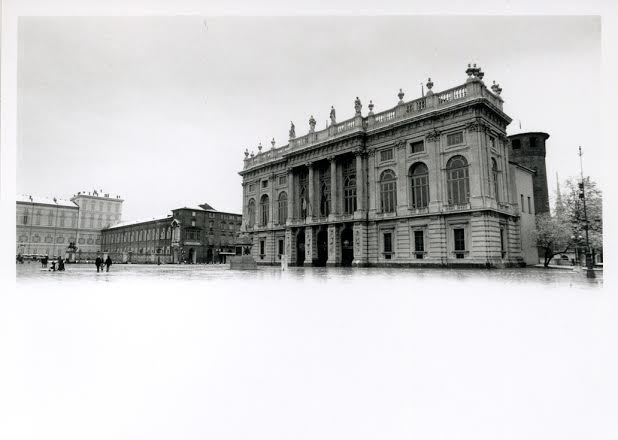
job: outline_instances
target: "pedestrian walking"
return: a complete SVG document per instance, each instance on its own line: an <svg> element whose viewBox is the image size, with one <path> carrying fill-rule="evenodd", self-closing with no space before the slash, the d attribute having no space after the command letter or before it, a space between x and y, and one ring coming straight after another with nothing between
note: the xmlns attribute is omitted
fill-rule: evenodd
<svg viewBox="0 0 618 440"><path fill-rule="evenodd" d="M103 259L99 256L98 255L95 261L95 263L97 270L97 272L102 271Z"/></svg>
<svg viewBox="0 0 618 440"><path fill-rule="evenodd" d="M108 256L106 260L105 259L106 272L109 272L109 269L112 264L112 261L109 255Z"/></svg>
<svg viewBox="0 0 618 440"><path fill-rule="evenodd" d="M64 261L62 257L58 257L58 271L64 271L65 269L65 265Z"/></svg>
<svg viewBox="0 0 618 440"><path fill-rule="evenodd" d="M41 264L42 268L47 268L48 261L48 257L46 255L41 258Z"/></svg>

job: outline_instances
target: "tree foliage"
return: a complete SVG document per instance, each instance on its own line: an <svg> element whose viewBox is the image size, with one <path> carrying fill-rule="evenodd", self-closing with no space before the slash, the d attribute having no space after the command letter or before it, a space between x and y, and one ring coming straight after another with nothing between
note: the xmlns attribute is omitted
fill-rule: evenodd
<svg viewBox="0 0 618 440"><path fill-rule="evenodd" d="M550 261L554 256L567 252L573 248L572 232L565 217L556 215L552 216L548 213L543 213L536 216L536 244L544 250L544 266L548 267Z"/></svg>
<svg viewBox="0 0 618 440"><path fill-rule="evenodd" d="M602 193L597 184L589 178L584 178L584 189L590 246L594 250L602 249L603 224L602 223ZM564 210L573 235L579 246L585 246L585 225L584 204L579 195L580 191L578 185L581 180L572 178L566 181L566 192L564 196Z"/></svg>

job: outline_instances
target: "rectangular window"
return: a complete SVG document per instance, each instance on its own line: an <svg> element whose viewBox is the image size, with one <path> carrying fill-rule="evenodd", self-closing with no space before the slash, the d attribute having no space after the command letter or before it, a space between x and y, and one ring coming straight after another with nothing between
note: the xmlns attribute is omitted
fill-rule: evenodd
<svg viewBox="0 0 618 440"><path fill-rule="evenodd" d="M500 240L502 257L504 257L506 253L505 250L505 244L504 229L501 228L500 231Z"/></svg>
<svg viewBox="0 0 618 440"><path fill-rule="evenodd" d="M424 252L424 234L422 230L418 230L420 231L414 231L415 252Z"/></svg>
<svg viewBox="0 0 618 440"><path fill-rule="evenodd" d="M463 142L463 132L458 132L456 133L448 134L447 137L447 146L457 145L458 144L462 144Z"/></svg>
<svg viewBox="0 0 618 440"><path fill-rule="evenodd" d="M516 139L512 140L512 148L515 149L520 149L521 147L521 143L519 139Z"/></svg>
<svg viewBox="0 0 618 440"><path fill-rule="evenodd" d="M278 244L278 252L279 256L283 255L284 253L284 241L283 239L279 239Z"/></svg>
<svg viewBox="0 0 618 440"><path fill-rule="evenodd" d="M462 253L466 250L465 243L465 230L462 228L457 228L453 230L454 236L454 251L457 253Z"/></svg>
<svg viewBox="0 0 618 440"><path fill-rule="evenodd" d="M248 191L250 192L254 192L255 190L255 185L253 184L249 184L248 187Z"/></svg>
<svg viewBox="0 0 618 440"><path fill-rule="evenodd" d="M261 187L263 188L267 188L268 186L268 180L263 180L261 183Z"/></svg>
<svg viewBox="0 0 618 440"><path fill-rule="evenodd" d="M392 242L392 233L388 232L383 234L383 246L385 257L386 259L390 259L391 255L393 251Z"/></svg>
<svg viewBox="0 0 618 440"><path fill-rule="evenodd" d="M393 159L393 150L392 148L390 149L380 151L380 162L383 162L388 161Z"/></svg>
<svg viewBox="0 0 618 440"><path fill-rule="evenodd" d="M420 140L422 141L413 142L410 144L411 154L414 154L424 152L424 141Z"/></svg>
<svg viewBox="0 0 618 440"><path fill-rule="evenodd" d="M531 197L527 197L528 211L530 213L532 213L531 201Z"/></svg>
<svg viewBox="0 0 618 440"><path fill-rule="evenodd" d="M192 217L196 217L196 212L193 211L192 213Z"/></svg>
<svg viewBox="0 0 618 440"><path fill-rule="evenodd" d="M260 257L261 255L262 259L265 254L265 240L260 240L260 243L259 247L260 251Z"/></svg>
<svg viewBox="0 0 618 440"><path fill-rule="evenodd" d="M283 175L285 176L280 176L279 179L279 185L283 185L287 184L287 176Z"/></svg>
<svg viewBox="0 0 618 440"><path fill-rule="evenodd" d="M195 227L196 223L195 220L192 220L191 222L191 226L194 227Z"/></svg>
<svg viewBox="0 0 618 440"><path fill-rule="evenodd" d="M520 196L521 203L521 207L522 213L525 212L524 201L524 196L522 193Z"/></svg>

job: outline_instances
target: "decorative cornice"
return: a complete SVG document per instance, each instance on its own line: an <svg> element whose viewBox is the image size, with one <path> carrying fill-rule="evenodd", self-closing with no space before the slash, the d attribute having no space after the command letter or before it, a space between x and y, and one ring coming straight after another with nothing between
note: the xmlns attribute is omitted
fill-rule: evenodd
<svg viewBox="0 0 618 440"><path fill-rule="evenodd" d="M469 131L483 132L488 130L489 128L487 125L477 120L476 120L467 124L465 128Z"/></svg>
<svg viewBox="0 0 618 440"><path fill-rule="evenodd" d="M396 141L395 146L397 150L401 150L405 148L406 146L406 142L403 140L401 140L397 142Z"/></svg>
<svg viewBox="0 0 618 440"><path fill-rule="evenodd" d="M430 142L436 141L440 139L440 132L436 130L433 130L426 134L426 139L429 143Z"/></svg>

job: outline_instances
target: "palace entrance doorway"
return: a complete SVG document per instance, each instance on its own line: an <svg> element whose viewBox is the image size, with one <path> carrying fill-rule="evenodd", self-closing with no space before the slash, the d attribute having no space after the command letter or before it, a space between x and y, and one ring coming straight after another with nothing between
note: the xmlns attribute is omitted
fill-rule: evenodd
<svg viewBox="0 0 618 440"><path fill-rule="evenodd" d="M305 232L304 227L298 230L296 237L296 266L303 266L305 259Z"/></svg>
<svg viewBox="0 0 618 440"><path fill-rule="evenodd" d="M321 229L317 235L317 259L316 266L326 266L328 258L328 233L326 229Z"/></svg>
<svg viewBox="0 0 618 440"><path fill-rule="evenodd" d="M341 234L341 248L342 252L341 265L344 266L351 266L354 258L353 239L353 231L351 227L344 227Z"/></svg>

